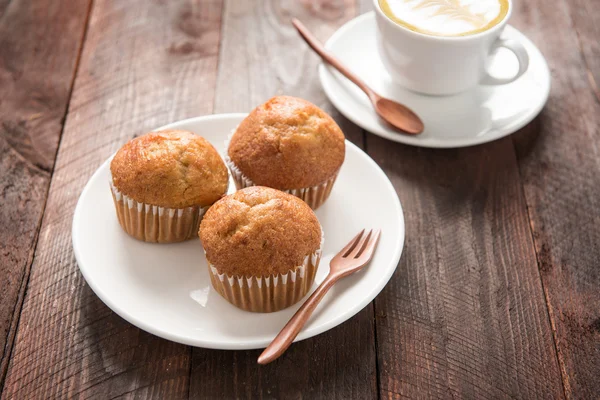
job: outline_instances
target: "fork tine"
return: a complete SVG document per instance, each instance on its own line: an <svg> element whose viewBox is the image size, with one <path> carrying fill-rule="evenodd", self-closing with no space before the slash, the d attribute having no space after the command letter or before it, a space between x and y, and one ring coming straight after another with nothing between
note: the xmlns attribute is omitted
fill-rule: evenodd
<svg viewBox="0 0 600 400"><path fill-rule="evenodd" d="M337 253L343 257L346 257L355 247L360 239L364 233L365 230L363 229L341 250Z"/></svg>
<svg viewBox="0 0 600 400"><path fill-rule="evenodd" d="M366 258L365 261L366 262L370 261L374 253L374 251L378 243L381 234L381 230L377 229L370 239L365 245L363 249L357 254L355 258L359 258L363 259Z"/></svg>
<svg viewBox="0 0 600 400"><path fill-rule="evenodd" d="M366 236L363 236L358 244L353 249L349 254L348 257L353 258L357 258L361 251L369 240L373 232L373 230L369 230Z"/></svg>

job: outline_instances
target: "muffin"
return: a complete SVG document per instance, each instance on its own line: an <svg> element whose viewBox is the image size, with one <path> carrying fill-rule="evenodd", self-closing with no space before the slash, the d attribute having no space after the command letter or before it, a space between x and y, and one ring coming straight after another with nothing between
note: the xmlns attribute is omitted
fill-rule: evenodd
<svg viewBox="0 0 600 400"><path fill-rule="evenodd" d="M199 235L207 258L212 285L229 302L242 309L255 312L272 312L294 305L308 292L313 282L319 264L323 239L321 227L314 213L306 203L294 196L271 188L256 186L243 189L216 202L207 212L200 225Z"/></svg>
<svg viewBox="0 0 600 400"><path fill-rule="evenodd" d="M255 185L266 186L285 191L302 199L312 208L316 209L328 198L345 156L345 140L343 132L331 117L318 107L305 100L287 96L277 96L254 109L238 126L229 140L226 160L238 189Z"/></svg>
<svg viewBox="0 0 600 400"><path fill-rule="evenodd" d="M188 131L178 130L164 130L149 133L129 141L117 152L110 164L111 177L110 184L120 225L130 235L142 241L164 243L184 241L195 236L198 230L200 220L208 207L227 193L228 175L226 166L216 150L207 140Z"/></svg>

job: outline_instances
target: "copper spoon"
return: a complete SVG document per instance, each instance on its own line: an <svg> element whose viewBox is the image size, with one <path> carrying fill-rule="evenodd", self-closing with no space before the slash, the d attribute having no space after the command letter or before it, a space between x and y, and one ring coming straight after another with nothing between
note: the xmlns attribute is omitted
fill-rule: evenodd
<svg viewBox="0 0 600 400"><path fill-rule="evenodd" d="M349 275L359 270L367 264L371 259L378 242L381 230L369 231L366 237L364 228L360 233L349 242L330 262L330 272L320 285L295 314L258 358L258 363L263 365L272 362L284 353L296 337L328 290L340 279Z"/></svg>
<svg viewBox="0 0 600 400"><path fill-rule="evenodd" d="M325 61L336 69L359 87L369 98L375 110L380 117L394 127L407 134L414 135L420 134L424 129L424 125L420 118L411 110L405 106L392 100L384 98L375 92L362 80L343 65L333 54L326 50L323 46L314 36L298 19L294 18L292 23L302 37L311 48Z"/></svg>

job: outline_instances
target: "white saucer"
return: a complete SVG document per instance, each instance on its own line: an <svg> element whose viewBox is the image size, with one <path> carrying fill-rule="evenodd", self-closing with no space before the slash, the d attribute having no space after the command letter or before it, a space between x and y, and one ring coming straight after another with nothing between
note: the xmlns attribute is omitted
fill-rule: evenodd
<svg viewBox="0 0 600 400"><path fill-rule="evenodd" d="M550 72L543 56L534 44L515 28L506 26L503 36L520 40L527 50L530 58L529 69L522 77L510 84L499 86L480 86L468 92L453 96L443 97L421 95L407 90L392 82L379 57L375 40L376 24L374 13L370 12L345 23L327 42L325 47L332 52L345 64L381 95L405 104L414 110L424 120L425 130L421 135L411 136L400 134L386 125L374 112L367 97L353 84L331 67L321 65L319 71L320 80L326 94L337 109L350 120L364 129L390 140L416 146L446 148L470 146L495 140L512 133L529 123L542 109L548 98L550 87ZM517 59L509 50L501 49L494 57L489 70L496 76L513 76L518 67Z"/></svg>
<svg viewBox="0 0 600 400"><path fill-rule="evenodd" d="M299 305L271 314L248 313L231 305L212 289L202 248L198 239L176 244L152 244L138 241L128 236L119 226L109 188L109 158L93 175L82 192L75 211L73 222L73 241L74 251L80 270L91 288L105 304L122 317L140 328L163 338L194 346L222 349L248 349L266 347L297 309ZM391 277L399 261L404 241L404 220L401 205L394 188L386 176L372 159L352 143L346 142L346 158L330 198L316 213L325 231L324 252L316 280L320 284L327 272L330 259L362 228L378 227L382 229L382 236L372 262L364 270L337 283L296 340L302 340L331 329L356 314L375 298ZM187 129L204 136L222 153L227 135L244 118L246 114L224 114L190 119L171 124L169 128Z"/></svg>

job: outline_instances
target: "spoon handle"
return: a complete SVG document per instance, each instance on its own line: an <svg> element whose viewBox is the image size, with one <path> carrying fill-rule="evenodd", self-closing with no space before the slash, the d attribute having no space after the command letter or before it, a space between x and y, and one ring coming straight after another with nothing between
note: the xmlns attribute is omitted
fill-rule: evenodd
<svg viewBox="0 0 600 400"><path fill-rule="evenodd" d="M337 281L341 277L329 274L316 290L298 310L274 339L258 358L258 363L264 365L273 361L283 354L292 343L326 293Z"/></svg>
<svg viewBox="0 0 600 400"><path fill-rule="evenodd" d="M324 48L322 44L318 40L298 19L293 18L292 23L304 40L322 59L332 66L354 83L371 98L372 90L357 76L344 66L342 62L335 57L334 55Z"/></svg>

